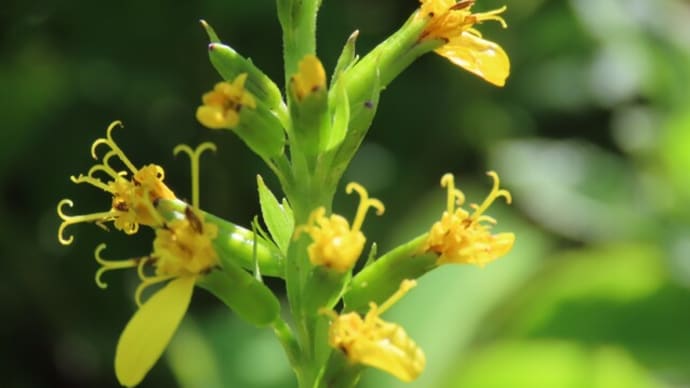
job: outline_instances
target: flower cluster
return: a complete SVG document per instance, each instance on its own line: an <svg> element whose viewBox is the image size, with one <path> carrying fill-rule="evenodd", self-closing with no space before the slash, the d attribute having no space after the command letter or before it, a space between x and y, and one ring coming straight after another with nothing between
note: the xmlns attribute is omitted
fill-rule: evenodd
<svg viewBox="0 0 690 388"><path fill-rule="evenodd" d="M135 292L135 299L139 308L125 328L118 343L115 359L115 368L118 381L125 386L136 386L159 358L172 337L188 307L195 284L199 278L220 265L216 251L212 244L218 233L217 226L204 221L204 215L197 209L187 205L180 217L168 220L156 209L161 200L176 200L175 194L163 183L164 173L162 167L151 164L137 170L112 138L112 129L122 124L116 121L108 127L106 138L97 139L92 146L92 156L97 159L96 150L103 143L110 148L100 163L93 166L86 175L70 178L75 183L88 183L112 194L112 207L109 211L82 216L68 216L61 210L65 204L72 205L70 200L60 200L57 210L62 221L58 234L59 241L65 245L72 243L73 237L65 238L63 234L66 226L79 222L95 222L102 227L104 222L113 221L116 228L128 234L136 233L140 225L152 226L155 231L152 253L146 256L123 260L106 260L101 255L107 244L100 244L95 251L95 258L101 267L96 271L95 280L99 287L106 288L107 284L100 279L105 272L118 269L135 269L141 281ZM154 284L167 284L142 303L143 291ZM118 171L110 165L110 159L117 156L132 175L128 179L128 171ZM198 152L194 152L185 145L177 148L187 150L192 158L193 170L198 168ZM199 146L198 151L216 148L208 142ZM111 180L104 182L94 175L99 172L103 173ZM198 197L198 182L193 182L193 190ZM198 171L192 171L193 181L198 175ZM147 274L147 268L153 267L153 274Z"/></svg>
<svg viewBox="0 0 690 388"><path fill-rule="evenodd" d="M199 107L196 112L197 120L205 126L212 129L233 128L237 126L240 120L239 116L241 109L245 107L252 109L256 108L256 100L244 87L248 75L244 73L237 76L232 83L228 82L220 82L216 84L213 90L206 93L202 96L203 105Z"/></svg>
<svg viewBox="0 0 690 388"><path fill-rule="evenodd" d="M471 9L476 0L464 0L457 2L453 0L420 0L421 6L417 17L427 19L428 23L419 40L440 40L444 43L434 51L440 55L448 59L455 64L498 86L503 86L510 70L510 65L508 57L504 50L497 44L482 38L481 33L473 25L487 21L496 21L504 28L508 27L505 21L500 15L506 10L505 6L492 11L480 13L472 13Z"/></svg>
<svg viewBox="0 0 690 388"><path fill-rule="evenodd" d="M325 208L319 207L312 212L306 225L299 227L296 231L296 237L303 231L309 234L313 241L308 248L309 259L313 265L326 267L341 273L351 269L361 255L366 239L361 230L368 209L373 206L377 211L376 215L382 215L385 210L384 206L378 199L369 198L367 190L357 183L351 182L346 188L346 192L349 194L355 191L360 195L360 203L352 225L343 217L337 214L333 214L329 217L325 217Z"/></svg>
<svg viewBox="0 0 690 388"><path fill-rule="evenodd" d="M408 336L401 326L383 320L379 317L417 284L414 280L404 280L397 291L379 307L372 302L369 310L364 317L355 312L338 315L328 309L322 312L330 316L329 341L330 346L341 351L351 363L368 365L385 371L405 382L415 380L425 367L426 361L424 353Z"/></svg>
<svg viewBox="0 0 690 388"><path fill-rule="evenodd" d="M505 28L504 7L488 12L472 13L475 0L420 0L421 6L399 30L361 58L355 51L356 32L347 40L330 79L315 52L315 27L320 1L279 0L277 10L283 33L285 86L283 91L252 62L221 41L212 28L202 21L210 40L209 58L223 80L203 95L195 117L204 127L231 131L268 165L286 196L281 202L259 176L258 183L261 218L255 217L251 230L201 210L199 203L199 158L205 150L216 150L212 143L204 143L195 149L180 144L172 152L188 154L191 162L192 204L179 199L164 182L164 168L152 163L137 169L112 138L113 129L122 125L117 120L108 127L106 137L95 140L90 153L98 162L85 173L70 179L75 183L86 183L109 193L110 206L104 211L82 215L66 215L64 208L74 206L70 199L60 201L56 210L62 221L58 230L58 242L68 246L74 239L65 233L68 226L89 221L107 230L107 222L128 235L136 234L141 225L151 227L155 234L149 254L120 261L102 257L107 244L99 244L93 255L100 266L95 275L96 285L107 288L102 275L116 269L131 269L141 280L133 295L138 307L119 338L115 356L115 373L123 386L138 385L164 352L188 309L195 286L208 290L241 318L257 326L270 326L283 346L298 377L300 387L350 386L359 379L362 365L377 368L405 382L416 380L426 366L426 356L401 326L380 317L417 284L415 279L445 263L466 263L482 266L510 252L515 240L514 233L491 233L496 220L484 214L496 199L502 197L510 204L511 194L500 187L497 173L489 172L494 186L482 204L463 208L465 198L451 174L444 175L440 184L447 189L447 208L427 232L380 255L374 243L361 270L356 265L368 240L361 228L371 207L381 216L386 207L357 182L346 185L347 194L358 193L359 204L352 220L331 211L336 188L372 123L382 90L418 57L432 51L493 84L503 86L511 68L506 52L497 44L484 39L475 26L486 21L495 21ZM263 282L264 275L284 279L290 320L284 320L280 299ZM100 159L97 151L107 147Z"/></svg>
<svg viewBox="0 0 690 388"><path fill-rule="evenodd" d="M491 225L496 223L495 219L483 214L497 198L504 197L509 204L511 200L511 195L507 190L499 189L499 178L495 172L491 171L486 174L493 178L494 183L492 190L481 205L470 205L475 210L471 213L459 206L463 204L465 199L464 194L455 188L453 174L445 174L441 180L441 185L447 188L447 208L441 219L432 226L427 240L424 246L424 250L438 254L437 264L454 263L467 263L482 266L504 255L511 250L515 240L515 235L511 233L490 234Z"/></svg>
<svg viewBox="0 0 690 388"><path fill-rule="evenodd" d="M94 222L98 225L105 228L105 222L112 221L116 229L121 230L128 234L133 234L137 232L140 224L151 226L161 223L154 208L155 203L162 199L175 199L174 193L163 183L164 177L164 170L158 165L150 164L138 169L134 165L126 156L113 139L112 134L113 129L122 125L118 120L109 125L106 137L97 139L92 145L91 154L94 159L99 160L96 151L102 144L110 148L101 159L101 163L95 164L86 175L81 174L77 177L69 178L75 183L86 183L112 194L111 208L106 211L83 215L66 215L62 209L66 205L72 207L74 203L68 199L64 199L59 202L57 210L62 222L59 228L58 239L64 245L69 245L73 240L73 236L65 237L63 232L67 226L78 223L89 222ZM113 157L117 157L128 170L118 170L110 164ZM107 177L106 183L94 174L100 173Z"/></svg>

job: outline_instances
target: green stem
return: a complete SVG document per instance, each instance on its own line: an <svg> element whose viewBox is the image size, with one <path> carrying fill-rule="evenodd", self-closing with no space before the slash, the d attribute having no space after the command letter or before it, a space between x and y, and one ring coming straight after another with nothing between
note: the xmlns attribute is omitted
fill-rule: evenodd
<svg viewBox="0 0 690 388"><path fill-rule="evenodd" d="M307 54L314 54L316 51L316 19L321 0L277 0L277 8L279 20L283 31L283 46L286 86L289 81L290 77L297 72L298 64L301 59Z"/></svg>

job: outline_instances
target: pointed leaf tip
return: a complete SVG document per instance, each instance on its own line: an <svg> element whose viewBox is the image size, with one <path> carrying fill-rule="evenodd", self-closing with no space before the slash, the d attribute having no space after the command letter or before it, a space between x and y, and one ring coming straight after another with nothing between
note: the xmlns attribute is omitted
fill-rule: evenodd
<svg viewBox="0 0 690 388"><path fill-rule="evenodd" d="M219 38L214 30L204 19L200 19L200 23L205 30L208 36L210 41L213 43L219 43L221 42ZM211 49L210 45L208 49Z"/></svg>

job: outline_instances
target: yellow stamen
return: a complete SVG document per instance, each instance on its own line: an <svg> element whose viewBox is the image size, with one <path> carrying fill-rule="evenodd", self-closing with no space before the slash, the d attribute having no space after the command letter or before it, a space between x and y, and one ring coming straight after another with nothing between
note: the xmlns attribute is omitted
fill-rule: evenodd
<svg viewBox="0 0 690 388"><path fill-rule="evenodd" d="M355 182L351 182L346 187L346 193L350 194L355 190L360 196L360 201L352 227L353 232L360 230L365 218L367 210L371 207L375 208L377 210L376 214L380 216L384 213L385 209L384 205L379 199L369 198L368 193L364 187Z"/></svg>
<svg viewBox="0 0 690 388"><path fill-rule="evenodd" d="M306 225L297 226L294 236L296 238L303 232L308 233L313 241L308 247L308 253L310 261L313 265L322 266L342 273L352 268L361 254L366 240L361 228L368 209L372 207L376 209L378 215L382 215L386 207L377 199L369 198L367 191L360 185L356 183L351 183L346 186L346 191L349 195L355 190L360 196L360 202L352 226L348 222L345 218L337 214L332 214L328 217L325 216L326 212L325 207L320 207L312 211Z"/></svg>
<svg viewBox="0 0 690 388"><path fill-rule="evenodd" d="M491 191L480 206L475 205L473 204L472 206L475 210L471 217L472 219L477 220L480 215L484 213L495 200L500 197L504 197L507 204L511 204L512 200L512 196L507 190L498 188L500 183L498 175L493 171L488 171L487 175L493 178L493 186Z"/></svg>
<svg viewBox="0 0 690 388"><path fill-rule="evenodd" d="M100 279L105 272L112 270L134 268L140 266L143 261L142 259L116 260L106 260L101 257L101 253L106 247L106 243L100 243L94 251L95 260L102 266L97 271L95 275L95 281L99 288L103 289L107 289L107 284Z"/></svg>
<svg viewBox="0 0 690 388"><path fill-rule="evenodd" d="M370 309L363 318L355 312L339 315L332 311L321 309L319 313L327 316L332 320L329 330L329 346L342 351L351 362L370 366L381 369L406 382L416 379L425 367L425 356L421 350L399 325L383 321L380 316L417 284L414 280L404 280L397 292L392 295L380 306L370 302Z"/></svg>
<svg viewBox="0 0 690 388"><path fill-rule="evenodd" d="M401 283L399 289L378 307L378 314L382 314L386 311L396 303L408 292L418 284L415 280L405 279ZM370 303L370 307L374 308L376 305L374 302Z"/></svg>
<svg viewBox="0 0 690 388"><path fill-rule="evenodd" d="M495 172L491 171L486 174L493 178L493 188L481 205L473 204L469 206L475 211L471 214L460 206L465 202L464 194L455 188L454 178L450 173L442 176L441 185L447 189L446 211L444 211L440 220L433 225L423 249L426 252L433 252L439 255L437 264L452 263L467 263L482 266L494 260L507 253L512 248L515 237L512 233L491 234L490 229L497 221L493 218L483 214L497 198L504 197L507 203L511 202L511 195L507 190L501 189L498 176Z"/></svg>
<svg viewBox="0 0 690 388"><path fill-rule="evenodd" d="M110 220L113 216L112 211L95 213L84 215L71 216L64 213L62 208L66 205L73 208L73 202L69 199L62 199L57 206L57 212L59 216L63 221L60 225L58 231L58 240L63 245L68 245L72 243L75 237L71 235L67 238L64 237L64 232L66 227L73 224L85 222L101 222Z"/></svg>
<svg viewBox="0 0 690 388"><path fill-rule="evenodd" d="M199 209L199 162L201 154L206 150L210 150L216 153L217 149L216 144L209 142L204 142L198 146L195 150L192 150L190 146L182 144L176 146L173 151L173 154L176 155L181 152L186 153L190 158L191 167L192 199L192 205L195 209Z"/></svg>
<svg viewBox="0 0 690 388"><path fill-rule="evenodd" d="M176 277L178 277L174 275L161 275L148 277L143 278L141 282L138 286L135 291L135 301L138 307L141 307L143 303L142 300L142 295L144 291L149 287L155 284L161 283Z"/></svg>

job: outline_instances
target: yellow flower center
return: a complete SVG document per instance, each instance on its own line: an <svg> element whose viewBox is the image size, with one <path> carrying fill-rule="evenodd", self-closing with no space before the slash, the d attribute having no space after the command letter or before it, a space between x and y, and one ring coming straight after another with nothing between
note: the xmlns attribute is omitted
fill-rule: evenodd
<svg viewBox="0 0 690 388"><path fill-rule="evenodd" d="M106 145L109 149L101 159L101 163L93 165L86 175L81 174L77 177L69 178L75 183L87 183L112 194L111 208L107 211L75 216L65 214L62 208L66 205L72 207L74 203L68 199L63 199L58 203L57 210L58 214L62 220L58 233L58 239L64 245L70 244L73 240L73 236L65 237L63 232L67 226L77 223L88 222L94 222L98 225L105 228L104 222L113 221L115 228L129 234L137 233L140 224L152 226L161 223L153 206L159 199L175 199L175 194L163 183L164 177L164 171L160 166L153 164L137 169L115 142L112 137L112 130L121 124L118 120L108 126L106 138L97 139L92 145L91 152L93 158L98 159L96 152L99 146ZM113 157L117 157L129 171L116 169L109 163ZM108 179L107 183L97 177L97 173L104 174Z"/></svg>
<svg viewBox="0 0 690 388"><path fill-rule="evenodd" d="M196 115L197 120L203 125L212 129L234 128L240 123L240 112L242 108L256 108L256 102L253 96L244 88L247 77L247 73L241 73L231 82L221 82L217 83L212 91L205 93L202 97L203 104L197 108Z"/></svg>
<svg viewBox="0 0 690 388"><path fill-rule="evenodd" d="M319 207L312 212L306 225L298 227L295 233L296 238L303 231L309 234L313 241L308 248L309 259L313 265L322 266L342 273L352 268L362 252L366 239L360 230L368 210L371 206L377 210L377 215L382 215L386 208L379 200L369 197L367 191L360 185L354 182L347 185L346 192L349 194L355 191L360 195L360 203L351 228L346 218L333 213L330 217L325 217L325 208Z"/></svg>
<svg viewBox="0 0 690 388"><path fill-rule="evenodd" d="M482 266L496 259L510 251L514 243L515 237L513 233L502 233L494 235L490 233L491 225L496 223L495 219L483 214L497 198L504 197L507 203L511 203L511 195L507 190L499 189L499 178L495 172L491 171L486 175L492 176L494 182L492 190L481 205L470 205L475 210L471 213L460 207L455 207L463 204L465 199L463 193L454 187L454 178L452 174L445 174L441 180L441 186L447 188L447 208L441 219L432 226L424 250L438 254L437 264L452 263L467 263Z"/></svg>
<svg viewBox="0 0 690 388"><path fill-rule="evenodd" d="M319 59L314 54L308 54L300 61L298 73L292 76L291 81L292 85L292 89L298 101L300 101L309 95L325 89L326 79L325 71Z"/></svg>
<svg viewBox="0 0 690 388"><path fill-rule="evenodd" d="M218 256L212 244L218 233L218 229L216 225L204 222L202 216L190 207L186 207L184 218L174 220L163 227L156 229L156 235L153 245L153 253L147 257L124 260L106 260L101 257L101 252L106 248L106 244L100 244L95 251L95 259L101 266L95 276L96 284L103 289L108 285L101 280L102 275L108 271L118 269L136 268L141 282L135 293L137 303L141 306L141 296L144 290L150 286L170 279L182 277L196 277L209 271L219 265ZM155 269L155 273L151 275L146 274L146 267L149 263Z"/></svg>
<svg viewBox="0 0 690 388"><path fill-rule="evenodd" d="M423 352L399 325L382 320L380 316L417 284L414 280L404 280L398 291L394 294L380 306L370 302L370 309L363 318L355 312L339 315L330 310L324 310L320 312L329 315L332 320L329 330L329 342L330 346L343 352L351 362L375 367L385 371L406 382L416 379L423 370L426 362Z"/></svg>

